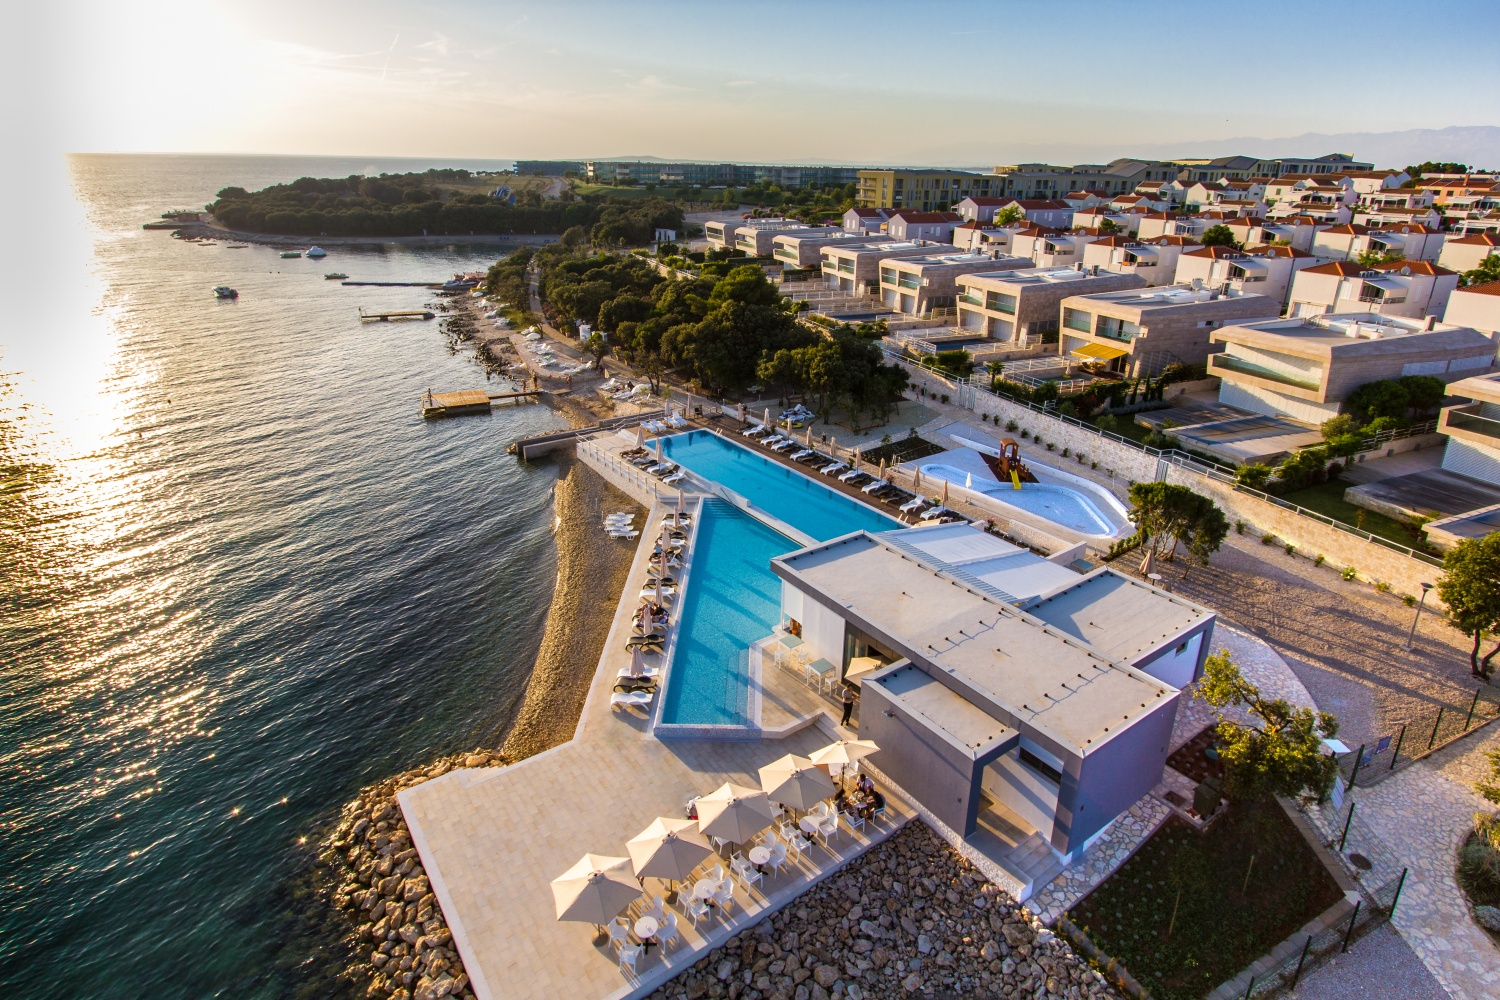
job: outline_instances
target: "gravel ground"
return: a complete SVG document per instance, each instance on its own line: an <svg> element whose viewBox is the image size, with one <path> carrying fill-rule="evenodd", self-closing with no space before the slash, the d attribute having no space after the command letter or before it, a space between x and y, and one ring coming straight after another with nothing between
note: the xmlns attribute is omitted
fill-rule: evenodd
<svg viewBox="0 0 1500 1000"><path fill-rule="evenodd" d="M1296 1000L1448 1000L1448 995L1400 935L1386 922L1351 945L1349 952L1335 956L1305 976L1294 993L1288 994Z"/></svg>
<svg viewBox="0 0 1500 1000"><path fill-rule="evenodd" d="M1172 589L1217 610L1230 623L1273 644L1293 666L1321 705L1323 697L1350 712L1350 736L1358 740L1358 727L1388 732L1401 723L1433 712L1439 704L1466 709L1473 694L1465 638L1429 608L1422 616L1413 653L1404 649L1414 613L1396 596L1376 593L1369 585L1344 581L1331 568L1315 567L1309 559L1286 555L1279 547L1261 545L1257 537L1231 535L1208 568L1194 568L1184 581L1177 565L1160 566ZM1138 561L1128 557L1114 562L1115 567L1134 573ZM1350 685L1357 685L1368 691L1368 702Z"/></svg>

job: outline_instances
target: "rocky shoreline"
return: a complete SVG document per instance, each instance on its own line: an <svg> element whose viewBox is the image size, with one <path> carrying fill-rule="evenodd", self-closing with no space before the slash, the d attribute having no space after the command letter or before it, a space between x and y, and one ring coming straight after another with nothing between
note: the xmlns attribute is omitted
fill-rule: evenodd
<svg viewBox="0 0 1500 1000"><path fill-rule="evenodd" d="M650 995L652 1000L841 1000L892 1000L914 996L993 1000L1024 997L1036 1000L1113 1000L1121 996L1098 971L1001 889L986 881L974 866L917 819L857 859L776 914L731 939Z"/></svg>

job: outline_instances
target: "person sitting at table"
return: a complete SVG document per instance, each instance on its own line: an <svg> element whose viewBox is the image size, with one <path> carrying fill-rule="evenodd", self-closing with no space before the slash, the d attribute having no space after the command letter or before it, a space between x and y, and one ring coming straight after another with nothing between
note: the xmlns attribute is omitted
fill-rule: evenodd
<svg viewBox="0 0 1500 1000"><path fill-rule="evenodd" d="M857 790L864 794L867 795L873 794L875 790L875 785L868 775L861 773L857 781Z"/></svg>

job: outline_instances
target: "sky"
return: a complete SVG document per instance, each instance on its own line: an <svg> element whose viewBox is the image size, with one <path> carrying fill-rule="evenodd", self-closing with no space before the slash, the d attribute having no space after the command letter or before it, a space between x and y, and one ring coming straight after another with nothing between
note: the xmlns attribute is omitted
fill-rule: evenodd
<svg viewBox="0 0 1500 1000"><path fill-rule="evenodd" d="M483 2L146 0L135 4L48 1L18 10L8 47L7 114L24 120L36 148L70 151L240 152L494 158L578 158L647 155L681 159L982 165L1038 159L1083 160L1122 155L1189 155L1221 139L1500 124L1500 100L1454 100L1450 95L1500 93L1500 2L1444 5L1442 36L1461 23L1466 46L1451 60L1390 42L1423 19L1422 6L1371 0L1134 3L1079 0L1032 2L697 0L693 2Z"/></svg>

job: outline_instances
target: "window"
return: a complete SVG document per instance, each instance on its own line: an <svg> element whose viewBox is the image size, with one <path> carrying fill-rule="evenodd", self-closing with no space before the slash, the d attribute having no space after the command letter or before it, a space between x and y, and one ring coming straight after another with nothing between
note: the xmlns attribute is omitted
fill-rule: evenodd
<svg viewBox="0 0 1500 1000"><path fill-rule="evenodd" d="M1063 325L1069 329L1087 333L1091 332L1092 324L1092 315L1082 311L1069 308L1064 309Z"/></svg>
<svg viewBox="0 0 1500 1000"><path fill-rule="evenodd" d="M1184 641L1176 647L1175 655L1181 655L1186 652L1188 646L1188 642Z"/></svg>
<svg viewBox="0 0 1500 1000"><path fill-rule="evenodd" d="M1020 761L1031 769L1055 784L1060 785L1062 776L1060 771L1023 746L1018 752Z"/></svg>

